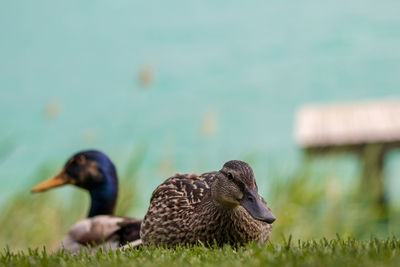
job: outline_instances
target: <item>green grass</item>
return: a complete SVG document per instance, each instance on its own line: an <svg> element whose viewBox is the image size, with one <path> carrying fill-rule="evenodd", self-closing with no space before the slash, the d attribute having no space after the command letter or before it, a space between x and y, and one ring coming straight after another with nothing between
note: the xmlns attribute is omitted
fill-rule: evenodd
<svg viewBox="0 0 400 267"><path fill-rule="evenodd" d="M400 259L400 240L394 237L382 240L376 239L361 241L352 238L342 239L338 237L332 240L323 239L316 241L300 241L294 242L290 239L279 243L272 243L262 246L250 244L245 247L235 250L228 246L221 248L208 248L202 247L180 248L172 250L160 248L140 248L123 252L117 251L99 251L93 254L81 253L77 255L72 255L67 252L60 252L50 253L44 249L31 249L24 252L15 252L5 249L0 253L0 265L15 266L123 266L127 265L134 266L250 266L398 266Z"/></svg>

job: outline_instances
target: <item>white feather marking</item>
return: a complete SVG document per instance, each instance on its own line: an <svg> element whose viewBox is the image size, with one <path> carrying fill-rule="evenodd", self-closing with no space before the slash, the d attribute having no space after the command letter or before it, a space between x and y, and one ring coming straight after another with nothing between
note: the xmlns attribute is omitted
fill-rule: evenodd
<svg viewBox="0 0 400 267"><path fill-rule="evenodd" d="M136 240L132 242L128 243L128 244L121 247L120 250L123 251L126 249L132 248L142 245L142 241L143 240L139 239L137 240Z"/></svg>
<svg viewBox="0 0 400 267"><path fill-rule="evenodd" d="M63 239L59 247L60 249L64 248L73 252L78 252L87 243L103 243L97 248L110 249L116 249L119 243L116 241L112 241L104 243L103 241L107 239L112 233L119 229L118 223L123 221L124 218L115 217L106 215L100 215L92 218L88 218L80 221L71 227L67 234Z"/></svg>

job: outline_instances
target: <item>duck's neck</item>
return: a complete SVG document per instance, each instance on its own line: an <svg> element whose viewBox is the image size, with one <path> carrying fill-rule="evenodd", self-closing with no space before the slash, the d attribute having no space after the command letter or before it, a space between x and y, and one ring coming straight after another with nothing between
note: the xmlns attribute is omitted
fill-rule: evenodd
<svg viewBox="0 0 400 267"><path fill-rule="evenodd" d="M99 215L113 215L116 204L117 197L118 193L118 185L115 179L106 179L110 177L106 177L105 182L99 186L89 191L91 198L91 205L89 210L88 217L93 217Z"/></svg>
<svg viewBox="0 0 400 267"><path fill-rule="evenodd" d="M217 201L210 199L207 201L203 201L201 209L202 211L196 216L196 224L201 225L206 225L210 231L201 230L205 234L197 233L202 237L200 241L211 244L215 241L219 246L228 243L234 246L238 244L244 244L253 241L258 241L265 236L263 236L262 231L267 230L266 226L262 227L261 223L249 216L243 207L239 206L235 208L226 208L219 205Z"/></svg>
<svg viewBox="0 0 400 267"><path fill-rule="evenodd" d="M208 224L213 223L215 223L219 225L232 224L235 219L234 214L235 209L231 208L225 208L221 206L218 202L209 195L208 197L207 195L199 205L198 212L199 216L198 217L204 218L204 222L208 222ZM197 222L198 218L196 218Z"/></svg>

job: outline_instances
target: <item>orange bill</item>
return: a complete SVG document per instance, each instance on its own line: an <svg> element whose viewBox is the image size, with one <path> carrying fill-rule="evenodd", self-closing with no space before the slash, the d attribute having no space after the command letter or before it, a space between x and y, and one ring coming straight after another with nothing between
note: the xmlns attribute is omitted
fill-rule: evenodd
<svg viewBox="0 0 400 267"><path fill-rule="evenodd" d="M67 184L70 184L69 179L68 179L61 173L54 177L37 185L33 188L31 190L32 193L41 192L45 191L49 189Z"/></svg>

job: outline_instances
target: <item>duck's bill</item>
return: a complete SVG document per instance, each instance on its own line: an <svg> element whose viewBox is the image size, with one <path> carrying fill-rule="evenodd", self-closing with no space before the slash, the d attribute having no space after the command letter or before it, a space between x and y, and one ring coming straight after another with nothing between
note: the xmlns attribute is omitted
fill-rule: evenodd
<svg viewBox="0 0 400 267"><path fill-rule="evenodd" d="M48 190L52 188L61 186L69 183L68 179L61 173L54 177L37 185L31 189L31 191L32 193L41 192Z"/></svg>
<svg viewBox="0 0 400 267"><path fill-rule="evenodd" d="M256 190L247 190L246 195L240 202L240 205L244 207L251 216L255 219L272 224L276 219L276 218L271 212L268 208L265 203L263 203L261 199Z"/></svg>

